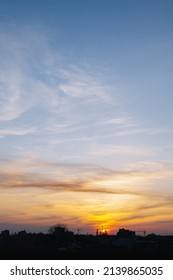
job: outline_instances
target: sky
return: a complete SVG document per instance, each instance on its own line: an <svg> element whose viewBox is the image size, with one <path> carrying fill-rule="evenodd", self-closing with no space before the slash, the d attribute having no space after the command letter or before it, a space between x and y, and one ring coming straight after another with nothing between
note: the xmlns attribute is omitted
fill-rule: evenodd
<svg viewBox="0 0 173 280"><path fill-rule="evenodd" d="M137 231L144 230L148 234L153 232L159 234L173 234L173 115L172 106L173 102L172 85L173 59L173 35L172 31L173 21L173 0L144 0L34 0L29 1L17 0L0 0L0 231L8 228L12 232L25 229L31 232L47 232L48 228L55 224L62 223L75 232L81 227L81 233L94 233L103 227L113 234L122 227Z"/></svg>

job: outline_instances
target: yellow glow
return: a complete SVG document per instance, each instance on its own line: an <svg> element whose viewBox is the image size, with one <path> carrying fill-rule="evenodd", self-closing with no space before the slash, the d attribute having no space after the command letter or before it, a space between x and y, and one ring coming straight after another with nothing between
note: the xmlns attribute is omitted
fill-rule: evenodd
<svg viewBox="0 0 173 280"><path fill-rule="evenodd" d="M14 170L5 177L4 186L1 190L0 206L1 222L40 225L44 225L48 227L53 224L60 222L66 223L69 227L76 228L80 223L80 227L88 228L88 231L95 233L97 228L101 228L104 225L108 225L108 228L103 228L102 233L106 230L113 234L119 227L128 227L132 229L143 227L148 229L152 228L152 224L157 224L158 228L160 223L169 220L173 218L172 204L169 202L170 196L159 193L154 190L150 191L143 186L152 177L150 173L146 176L139 174L134 175L130 174L123 175L121 174L114 177L112 175L106 178L96 178L83 182L79 186L72 181L59 181L52 177L51 180L43 180L40 176L32 178L21 176ZM27 169L26 163L23 169L32 170L35 166ZM6 175L7 173L7 167L3 167Z"/></svg>

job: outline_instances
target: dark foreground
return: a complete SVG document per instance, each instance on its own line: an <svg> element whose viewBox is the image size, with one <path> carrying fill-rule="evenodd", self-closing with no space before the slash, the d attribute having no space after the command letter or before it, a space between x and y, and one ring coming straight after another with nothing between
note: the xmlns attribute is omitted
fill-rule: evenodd
<svg viewBox="0 0 173 280"><path fill-rule="evenodd" d="M73 259L90 260L94 259L99 260L123 259L130 260L137 259L142 260L146 259L165 260L173 259L173 236L162 236L150 235L143 237L136 236L132 238L130 237L124 237L105 235L98 236L88 235L80 235L68 234L60 236L49 234L29 234L24 232L22 233L13 235L5 236L0 235L0 260L15 260L19 259L30 260L46 260L50 259L73 260Z"/></svg>

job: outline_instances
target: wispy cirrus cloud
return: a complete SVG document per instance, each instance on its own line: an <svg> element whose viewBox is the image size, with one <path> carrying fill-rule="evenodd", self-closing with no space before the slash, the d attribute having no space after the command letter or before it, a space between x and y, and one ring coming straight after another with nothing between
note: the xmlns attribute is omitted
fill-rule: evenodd
<svg viewBox="0 0 173 280"><path fill-rule="evenodd" d="M147 160L139 161L136 163L132 163L128 165L128 169L131 170L133 170L137 168L144 171L145 172L155 171L160 172L164 170L169 170L173 168L173 161L171 160L165 160L161 159L163 160Z"/></svg>
<svg viewBox="0 0 173 280"><path fill-rule="evenodd" d="M168 181L173 180L172 175L172 168L168 169L162 167L158 172L155 170L151 171L143 171L139 169L135 170L111 170L97 165L64 163L45 161L40 161L33 157L29 158L23 159L17 161L15 160L1 161L0 168L1 183L0 187L13 188L39 188L57 191L87 192L93 192L113 194L123 194L142 195L147 196L156 191L154 187L151 191L145 187L145 184L149 185L155 183L157 188L158 180L164 181L167 179ZM162 190L157 189L158 194ZM165 193L165 199L169 198Z"/></svg>
<svg viewBox="0 0 173 280"><path fill-rule="evenodd" d="M131 123L131 119L127 117L123 116L125 117L117 116L118 117L113 116L115 117L109 118L100 122L98 122L98 124L103 125L115 125L119 126L124 127L132 125Z"/></svg>
<svg viewBox="0 0 173 280"><path fill-rule="evenodd" d="M121 154L131 156L149 156L153 155L153 151L150 149L146 148L142 148L133 146L129 146L111 145L100 145L100 148L98 145L97 150L91 151L92 156L93 155L102 156L109 156L117 154Z"/></svg>
<svg viewBox="0 0 173 280"><path fill-rule="evenodd" d="M138 135L142 134L155 135L169 133L173 132L172 131L172 129L167 127L154 127L150 124L137 120L131 116L125 115L125 114L121 116L121 112L119 115L108 118L107 119L97 123L99 125L108 126L112 126L115 130L115 132L111 135L114 136L119 136Z"/></svg>
<svg viewBox="0 0 173 280"><path fill-rule="evenodd" d="M99 103L109 103L111 88L103 80L104 75L100 75L90 67L88 69L84 66L68 65L64 61L59 50L54 51L48 42L46 34L38 29L27 28L24 26L18 30L16 36L9 32L8 33L2 32L0 37L2 66L0 69L0 105L1 109L0 116L0 122L6 123L6 130L3 130L1 137L11 135L25 135L28 131L11 130L9 123L15 121L21 124L29 124L28 132L33 130L34 125L36 129L35 132L39 132L39 136L46 132L47 135L61 133L75 133L89 128L88 124L90 119L97 119ZM87 141L85 136L73 136L74 141ZM91 110L89 114L84 114L85 105L89 101ZM32 114L32 110L38 111L36 113Z"/></svg>
<svg viewBox="0 0 173 280"><path fill-rule="evenodd" d="M23 74L14 72L9 74L8 70L4 78L2 74L0 72L0 81L1 85L0 100L1 110L0 117L0 121L9 121L15 119L19 117L31 107L32 105L31 99L26 97L26 91L24 89L21 84L21 80L23 80ZM28 99L27 101L25 97Z"/></svg>
<svg viewBox="0 0 173 280"><path fill-rule="evenodd" d="M61 82L60 86L60 90L67 95L71 97L78 98L85 98L85 101L86 99L95 97L97 100L104 101L110 101L110 98L109 93L111 88L105 85L96 74L97 73L88 72L79 68L80 67L73 66L69 69L64 69L60 70L60 76L63 81Z"/></svg>
<svg viewBox="0 0 173 280"><path fill-rule="evenodd" d="M35 132L36 130L36 128L34 127L28 127L30 128L24 127L15 127L17 128L13 128L9 129L11 128L6 129L4 128L0 128L0 136L2 137L11 136L9 135L14 136L20 136L30 134Z"/></svg>
<svg viewBox="0 0 173 280"><path fill-rule="evenodd" d="M138 126L138 128L135 128L131 127L131 129L125 129L121 131L116 132L114 135L116 136L120 136L137 135L143 134L154 135L163 134L172 132L172 130L168 128L162 128L164 127L160 128L148 127L143 126L143 127Z"/></svg>
<svg viewBox="0 0 173 280"><path fill-rule="evenodd" d="M16 120L24 124L22 116L31 111L34 107L37 111L37 116L30 114L29 122L31 126L28 130L32 133L34 125L39 135L45 134L50 135L68 133L72 135L67 138L74 142L89 143L96 140L109 139L113 137L122 137L130 135L138 135L143 134L154 135L168 133L171 131L167 128L158 128L147 125L141 122L119 108L120 96L119 91L116 90L116 85L109 85L103 73L96 72L92 67L87 67L80 65L69 65L63 61L63 56L59 50L54 51L46 38L45 34L36 29L34 31L28 28L26 33L26 27L22 27L16 36L10 33L6 34L2 32L0 37L2 66L0 69L0 104L1 108L0 117L0 121L7 123ZM142 150L136 150L125 147L112 148L110 146L108 150L96 151L97 155L101 154L106 156L119 153L135 154L142 155ZM20 132L16 128L16 132L8 127L6 127L6 135L4 129L0 137L11 135L23 135L27 134L26 129ZM88 134L88 131L96 131L95 135ZM56 143L53 139L48 142ZM60 138L57 143L63 142ZM104 134L100 127L103 126ZM145 155L150 152L144 151ZM32 124L37 122L37 126ZM46 114L46 120L43 118ZM65 138L64 143L68 141ZM81 137L80 132L83 134Z"/></svg>
<svg viewBox="0 0 173 280"><path fill-rule="evenodd" d="M54 70L52 62L56 57L55 65L59 58L55 55L46 39L46 34L40 31L37 27L33 29L25 26L21 28L18 28L18 31L14 37L13 32L4 33L2 30L0 38L1 48L1 58L0 79L0 85L1 89L0 94L0 102L1 106L0 121L10 121L19 118L24 113L36 106L43 106L47 109L52 110L56 107L60 106L58 96L59 89L56 86L55 80L53 80L53 73L52 76L47 73Z"/></svg>

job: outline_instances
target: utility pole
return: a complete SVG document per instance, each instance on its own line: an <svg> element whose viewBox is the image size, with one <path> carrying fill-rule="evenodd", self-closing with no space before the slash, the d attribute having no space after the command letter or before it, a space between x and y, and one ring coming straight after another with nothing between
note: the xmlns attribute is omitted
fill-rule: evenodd
<svg viewBox="0 0 173 280"><path fill-rule="evenodd" d="M82 229L80 228L77 229L77 233L79 236L79 234Z"/></svg>

